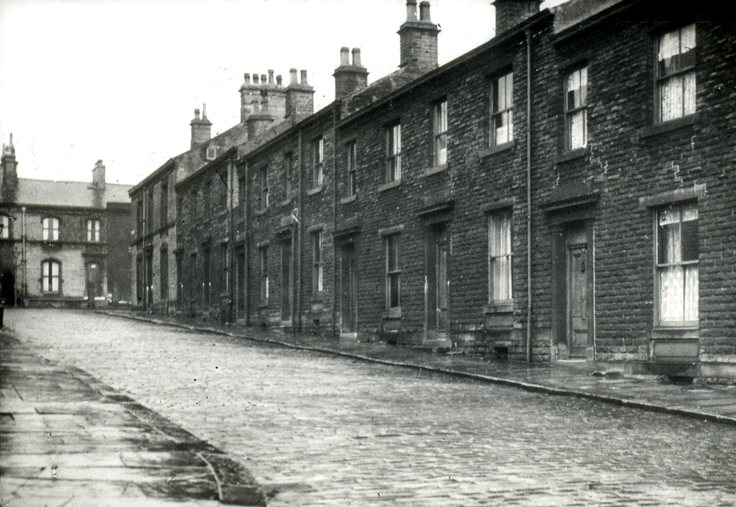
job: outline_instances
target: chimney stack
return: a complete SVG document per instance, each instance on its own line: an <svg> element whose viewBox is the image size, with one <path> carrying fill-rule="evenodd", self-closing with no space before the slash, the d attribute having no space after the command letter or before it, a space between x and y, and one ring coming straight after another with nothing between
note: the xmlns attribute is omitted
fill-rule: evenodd
<svg viewBox="0 0 736 507"><path fill-rule="evenodd" d="M314 88L308 83L306 70L300 70L301 80L297 81L297 69L293 68L290 71L290 82L286 89L286 117L304 117L314 113L314 104L313 102Z"/></svg>
<svg viewBox="0 0 736 507"><path fill-rule="evenodd" d="M436 68L438 64L438 48L437 44L438 34L440 30L436 24L432 23L430 12L430 3L426 1L421 1L419 19L417 19L416 0L407 0L407 19L401 26L398 32L400 36L400 67L425 72Z"/></svg>
<svg viewBox="0 0 736 507"><path fill-rule="evenodd" d="M9 137L9 144L5 145L3 142L0 174L2 175L0 182L0 202L12 203L16 201L16 195L18 182L17 173L17 164L13 142L13 134L11 133Z"/></svg>
<svg viewBox="0 0 736 507"><path fill-rule="evenodd" d="M539 12L542 0L494 0L496 15L496 35L500 34L524 21Z"/></svg>
<svg viewBox="0 0 736 507"><path fill-rule="evenodd" d="M335 79L335 98L338 99L345 97L363 88L367 87L368 70L361 65L361 54L359 48L352 48L352 64L349 60L350 50L346 46L340 49L340 66L335 70L333 75Z"/></svg>
<svg viewBox="0 0 736 507"><path fill-rule="evenodd" d="M205 115L200 119L200 109L195 109L194 112L195 118L190 122L191 130L191 148L210 140L211 136L211 129L212 123L206 118L206 104L203 108Z"/></svg>
<svg viewBox="0 0 736 507"><path fill-rule="evenodd" d="M102 160L98 160L95 165L92 172L93 172L92 181L94 189L104 189L106 185L106 169L104 165Z"/></svg>

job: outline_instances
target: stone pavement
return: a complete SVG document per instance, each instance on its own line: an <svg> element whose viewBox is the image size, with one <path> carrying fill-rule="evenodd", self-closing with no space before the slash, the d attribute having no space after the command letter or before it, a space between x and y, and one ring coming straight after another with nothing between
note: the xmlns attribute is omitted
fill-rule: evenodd
<svg viewBox="0 0 736 507"><path fill-rule="evenodd" d="M11 336L0 332L0 506L65 505L154 505L220 505L219 501L241 505L265 505L264 495L249 472L222 452L124 395L113 390L80 369L57 364L39 356Z"/></svg>
<svg viewBox="0 0 736 507"><path fill-rule="evenodd" d="M479 358L456 354L433 353L429 351L377 342L339 341L309 334L285 333L279 330L253 327L224 326L192 319L122 311L100 311L103 313L153 323L176 326L191 330L211 332L295 349L314 351L383 364L446 374L517 387L527 390L559 395L576 396L634 408L673 414L736 425L736 385L695 384L691 385L677 385L651 375L626 375L618 371L597 371L595 365L582 361L561 361L551 365L530 365L509 362L487 361Z"/></svg>

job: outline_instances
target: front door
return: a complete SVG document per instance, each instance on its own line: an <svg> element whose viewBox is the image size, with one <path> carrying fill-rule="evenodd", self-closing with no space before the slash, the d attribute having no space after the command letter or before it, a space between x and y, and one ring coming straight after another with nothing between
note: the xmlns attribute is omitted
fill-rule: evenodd
<svg viewBox="0 0 736 507"><path fill-rule="evenodd" d="M449 326L449 289L448 266L449 248L448 233L445 225L441 224L431 228L429 232L427 251L426 294L427 338L432 339L446 339Z"/></svg>
<svg viewBox="0 0 736 507"><path fill-rule="evenodd" d="M566 238L567 276L567 344L570 357L585 357L589 336L588 328L589 324L588 319L588 283L590 267L588 263L588 247L585 229L581 227L569 230Z"/></svg>
<svg viewBox="0 0 736 507"><path fill-rule="evenodd" d="M357 331L357 283L355 246L351 243L342 246L341 253L341 333L353 333Z"/></svg>
<svg viewBox="0 0 736 507"><path fill-rule="evenodd" d="M101 285L102 280L101 273L100 264L95 262L91 262L86 265L86 283L87 303L90 308L94 307L96 297L101 296L102 289Z"/></svg>
<svg viewBox="0 0 736 507"><path fill-rule="evenodd" d="M281 322L290 322L292 318L292 301L293 297L292 282L292 241L289 239L281 242L281 285L280 289L281 301Z"/></svg>

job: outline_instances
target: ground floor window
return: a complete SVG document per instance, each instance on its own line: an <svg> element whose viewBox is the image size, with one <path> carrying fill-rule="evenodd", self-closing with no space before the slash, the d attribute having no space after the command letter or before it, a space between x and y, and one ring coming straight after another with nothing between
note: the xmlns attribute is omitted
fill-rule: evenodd
<svg viewBox="0 0 736 507"><path fill-rule="evenodd" d="M260 278L260 293L261 301L264 302L268 301L270 288L269 286L268 261L268 246L263 246L258 249L259 256Z"/></svg>
<svg viewBox="0 0 736 507"><path fill-rule="evenodd" d="M656 262L657 302L659 324L665 326L686 326L697 325L699 314L698 294L699 290L698 267L699 254L698 211L696 202L670 206L657 210L656 245Z"/></svg>
<svg viewBox="0 0 736 507"><path fill-rule="evenodd" d="M489 302L504 302L512 300L512 244L511 237L512 223L510 210L489 213L488 225Z"/></svg>
<svg viewBox="0 0 736 507"><path fill-rule="evenodd" d="M61 263L54 260L47 260L42 262L41 266L42 278L41 276L42 284L42 291L45 293L58 293L60 289L60 281Z"/></svg>
<svg viewBox="0 0 736 507"><path fill-rule="evenodd" d="M386 262L385 264L386 272L386 308L388 309L400 307L400 277L401 273L400 264L399 234L391 234L384 237Z"/></svg>

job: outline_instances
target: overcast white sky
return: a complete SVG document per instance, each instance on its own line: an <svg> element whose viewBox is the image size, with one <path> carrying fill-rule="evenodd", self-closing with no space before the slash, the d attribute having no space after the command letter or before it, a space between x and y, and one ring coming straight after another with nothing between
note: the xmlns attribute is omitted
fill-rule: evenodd
<svg viewBox="0 0 736 507"><path fill-rule="evenodd" d="M213 123L213 136L239 122L239 88L245 72L263 74L271 67L288 82L289 67L309 70L309 81L315 88L315 109L328 105L335 94L332 73L339 62L340 46L361 47L363 64L370 70L369 83L396 69L399 57L398 28L405 18L405 0L1 0L0 5L0 137L5 144L13 132L20 177L89 181L95 161L101 158L107 167L107 182L135 184L169 158L188 149L193 109L206 101L208 117ZM432 20L442 25L439 40L440 65L487 41L494 33L494 9L489 0L431 0ZM563 0L548 0L544 5L559 3Z"/></svg>

